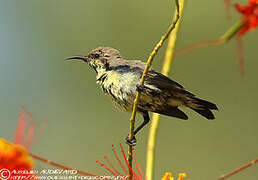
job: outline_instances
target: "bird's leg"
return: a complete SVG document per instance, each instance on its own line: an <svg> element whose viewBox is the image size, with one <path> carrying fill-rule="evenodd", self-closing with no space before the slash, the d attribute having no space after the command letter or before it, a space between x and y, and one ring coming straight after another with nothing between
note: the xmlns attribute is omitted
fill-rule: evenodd
<svg viewBox="0 0 258 180"><path fill-rule="evenodd" d="M144 122L143 120L142 124L139 125L134 132L134 136L147 124L149 123L150 119L148 112L149 111L143 111L142 114L143 112L143 116Z"/></svg>
<svg viewBox="0 0 258 180"><path fill-rule="evenodd" d="M136 144L136 140L135 136L145 125L149 123L150 119L148 112L149 111L142 111L143 115L143 119L144 119L142 123L143 124L141 124L137 127L133 133L133 135L132 139L129 139L129 136L126 137L126 142L128 145L135 146Z"/></svg>

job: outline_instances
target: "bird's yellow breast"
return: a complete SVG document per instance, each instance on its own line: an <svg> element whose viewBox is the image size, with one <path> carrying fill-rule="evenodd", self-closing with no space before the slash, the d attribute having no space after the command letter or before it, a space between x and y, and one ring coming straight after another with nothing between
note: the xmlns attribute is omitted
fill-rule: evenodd
<svg viewBox="0 0 258 180"><path fill-rule="evenodd" d="M108 95L117 107L121 109L126 111L130 111L135 97L136 91L136 86L139 81L139 79L136 74L132 73L121 73L114 71L105 71L101 73L98 73L97 78L97 82L101 87L104 92Z"/></svg>

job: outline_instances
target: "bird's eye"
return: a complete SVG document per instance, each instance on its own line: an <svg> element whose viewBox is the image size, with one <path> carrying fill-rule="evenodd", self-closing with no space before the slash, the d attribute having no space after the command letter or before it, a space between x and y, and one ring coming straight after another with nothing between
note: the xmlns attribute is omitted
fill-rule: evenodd
<svg viewBox="0 0 258 180"><path fill-rule="evenodd" d="M100 55L98 54L94 54L92 55L94 59L96 59L100 57Z"/></svg>

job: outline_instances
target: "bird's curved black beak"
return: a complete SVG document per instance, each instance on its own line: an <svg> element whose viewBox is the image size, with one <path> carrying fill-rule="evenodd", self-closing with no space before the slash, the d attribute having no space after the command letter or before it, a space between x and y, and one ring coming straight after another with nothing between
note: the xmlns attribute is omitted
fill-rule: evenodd
<svg viewBox="0 0 258 180"><path fill-rule="evenodd" d="M65 59L66 60L83 60L83 61L87 62L87 57L85 56L72 56Z"/></svg>

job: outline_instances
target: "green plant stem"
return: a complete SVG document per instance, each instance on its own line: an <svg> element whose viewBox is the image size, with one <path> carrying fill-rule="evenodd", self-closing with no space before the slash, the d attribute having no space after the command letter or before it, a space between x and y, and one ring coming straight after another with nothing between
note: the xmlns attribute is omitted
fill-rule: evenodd
<svg viewBox="0 0 258 180"><path fill-rule="evenodd" d="M156 45L150 55L148 59L143 73L139 84L140 87L143 86L146 74L147 74L149 69L151 66L153 59L157 53L158 51L162 46L165 40L167 39L171 32L175 27L179 19L179 5L178 0L174 0L176 1L177 11L178 11L177 15L175 19L169 27L165 34L163 35L161 39ZM133 137L133 133L134 129L135 119L138 101L139 101L140 93L141 92L137 91L135 101L134 99L134 103L132 113L130 120L129 138L131 139ZM128 146L128 158L129 166L132 167L132 152L133 148L132 146ZM129 171L129 180L133 179L132 178L132 173L133 172Z"/></svg>
<svg viewBox="0 0 258 180"><path fill-rule="evenodd" d="M149 132L148 144L147 148L146 167L146 177L148 180L152 180L153 178L154 172L154 165L155 149L157 133L160 117L160 115L155 113L153 115L151 126ZM167 76L170 70L171 64L174 56L175 42L176 44L177 35L184 7L185 0L179 0L179 10L175 12L174 16L174 20L177 20L177 17L179 17L178 22L175 27L174 31L170 34L167 48L163 65L162 70L162 74L166 75Z"/></svg>
<svg viewBox="0 0 258 180"><path fill-rule="evenodd" d="M245 20L241 20L236 23L227 31L222 35L219 39L213 40L202 41L188 46L182 48L176 51L174 55L177 56L181 55L193 50L202 48L208 46L217 46L225 43L232 39L247 22Z"/></svg>
<svg viewBox="0 0 258 180"><path fill-rule="evenodd" d="M245 25L247 21L246 20L242 20L236 23L225 33L223 34L225 35L221 36L220 40L223 40L225 42L229 41L229 40L233 38L231 37L234 37L239 30Z"/></svg>

